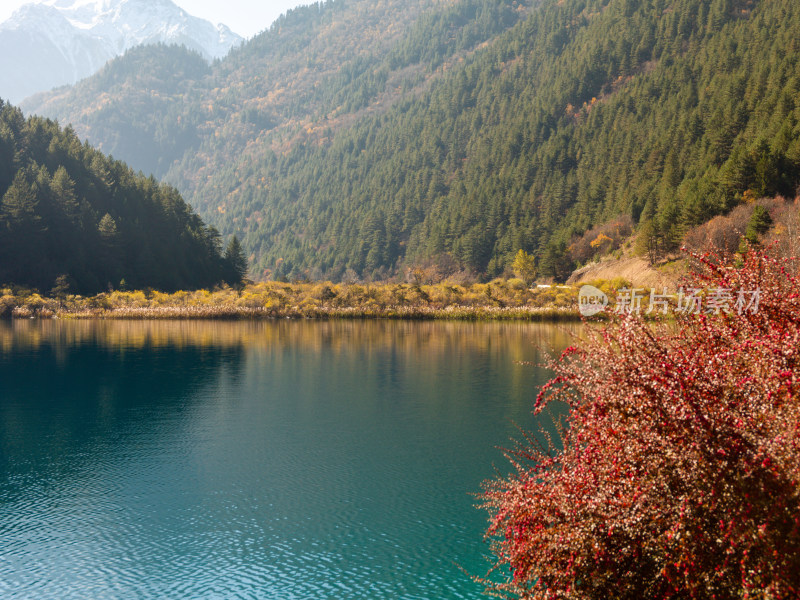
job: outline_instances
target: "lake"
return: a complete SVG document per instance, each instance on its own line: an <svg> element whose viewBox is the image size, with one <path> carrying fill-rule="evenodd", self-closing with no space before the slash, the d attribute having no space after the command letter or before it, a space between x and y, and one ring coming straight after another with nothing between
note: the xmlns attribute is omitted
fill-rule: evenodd
<svg viewBox="0 0 800 600"><path fill-rule="evenodd" d="M517 323L358 321L199 322L106 322L17 321L0 323L0 598L87 598L432 599L482 598L482 588L461 571L483 576L488 569L487 514L475 507L482 481L508 466L500 449L518 434L514 424L533 429L532 402L548 373L535 365L545 359L540 347L562 349L571 341L565 326Z"/></svg>

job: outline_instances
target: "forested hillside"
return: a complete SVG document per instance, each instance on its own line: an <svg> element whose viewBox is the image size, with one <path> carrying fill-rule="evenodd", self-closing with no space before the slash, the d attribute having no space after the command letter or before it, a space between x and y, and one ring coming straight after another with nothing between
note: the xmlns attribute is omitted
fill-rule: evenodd
<svg viewBox="0 0 800 600"><path fill-rule="evenodd" d="M164 290L210 286L224 279L237 284L234 256L222 257L219 237L215 229L207 227L183 200L176 189L132 171L129 167L80 142L71 128L61 129L55 122L36 117L25 119L20 110L0 100L0 283L29 285L60 296L68 292L93 293L112 287L151 287Z"/></svg>
<svg viewBox="0 0 800 600"><path fill-rule="evenodd" d="M800 29L800 6L791 0L546 0L535 5L504 0L460 0L452 3L339 0L293 12L203 74L172 84L174 97L167 108L154 111L171 127L187 126L192 132L185 146L167 154L167 176L221 232L239 234L260 276L340 276L347 268L365 276L381 277L402 266L432 260L493 275L503 272L519 248L536 254L541 275L564 276L579 260L572 242L594 225L620 219L637 226L649 245L661 252L676 246L686 229L755 196L794 193L800 178L800 75L796 34ZM40 106L94 135L101 122L99 110L82 109L80 86ZM110 88L107 95L92 93L101 109L124 114L132 98ZM186 97L173 90L177 85L195 86Z"/></svg>
<svg viewBox="0 0 800 600"><path fill-rule="evenodd" d="M32 97L21 107L29 114L28 106L37 105L32 112L57 118L63 123L72 123L81 137L85 137L98 149L121 159L144 173L162 177L174 160L199 142L200 104L197 99L202 96L200 83L211 71L207 62L198 54L183 47L159 44L132 48L121 57L109 63L94 76L83 81L75 88L67 87ZM67 116L61 116L62 93L71 98ZM59 109L47 109L50 102L59 105ZM46 100L44 105L37 104L40 99Z"/></svg>
<svg viewBox="0 0 800 600"><path fill-rule="evenodd" d="M157 177L165 175L174 160L193 155L202 143L202 156L196 161L201 167L230 162L243 150L256 152L273 147L285 148L308 138L310 132L350 125L360 113L384 109L400 96L422 85L443 62L481 43L517 20L523 8L504 2L472 0L451 6L438 0L421 0L378 2L371 0L339 0L290 10L269 29L209 68L200 56L182 47L160 45L137 47L105 66L98 74L73 86L34 96L21 105L24 110L70 123L96 146ZM195 185L203 177L186 173L187 185Z"/></svg>

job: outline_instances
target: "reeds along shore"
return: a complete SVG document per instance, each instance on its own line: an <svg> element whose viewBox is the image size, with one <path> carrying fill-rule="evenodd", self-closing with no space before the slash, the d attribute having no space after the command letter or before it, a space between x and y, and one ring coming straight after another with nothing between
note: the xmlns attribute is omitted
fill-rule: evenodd
<svg viewBox="0 0 800 600"><path fill-rule="evenodd" d="M267 282L250 284L240 289L226 287L213 290L181 291L169 294L151 290L113 291L89 297L68 294L57 297L44 297L31 290L10 287L0 288L0 316L7 318L102 318L125 319L247 319L270 318L387 318L410 319L517 320L566 320L579 318L577 299L578 288L570 286L528 287L519 279L497 280L465 286L445 282L431 285L378 283L374 284L294 283Z"/></svg>

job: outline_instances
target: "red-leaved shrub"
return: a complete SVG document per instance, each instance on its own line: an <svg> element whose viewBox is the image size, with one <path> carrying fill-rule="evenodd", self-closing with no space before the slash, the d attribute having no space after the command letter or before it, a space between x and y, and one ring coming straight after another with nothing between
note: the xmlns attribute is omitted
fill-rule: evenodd
<svg viewBox="0 0 800 600"><path fill-rule="evenodd" d="M513 474L486 482L482 501L490 513L490 531L498 573L509 573L504 583L486 584L502 597L542 599L663 599L800 598L800 310L800 286L779 260L751 251L740 268L721 266L701 256L705 270L694 283L709 289L761 291L757 311L691 315L656 324L629 315L603 328L591 328L577 348L568 348L553 365L556 376L538 394L536 412L557 400L567 401L570 411L560 450L539 447L531 435L510 455L516 467Z"/></svg>

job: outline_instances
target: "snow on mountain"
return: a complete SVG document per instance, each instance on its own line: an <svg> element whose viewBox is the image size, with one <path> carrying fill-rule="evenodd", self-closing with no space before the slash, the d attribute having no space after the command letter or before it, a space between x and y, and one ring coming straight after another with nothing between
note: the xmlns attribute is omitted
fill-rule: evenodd
<svg viewBox="0 0 800 600"><path fill-rule="evenodd" d="M110 59L137 45L162 42L180 44L198 52L208 60L223 56L243 39L222 24L215 26L210 22L190 15L170 0L46 0L41 3L24 5L6 21L0 24L0 97L15 103L35 93L66 84L71 84L95 72Z"/></svg>

